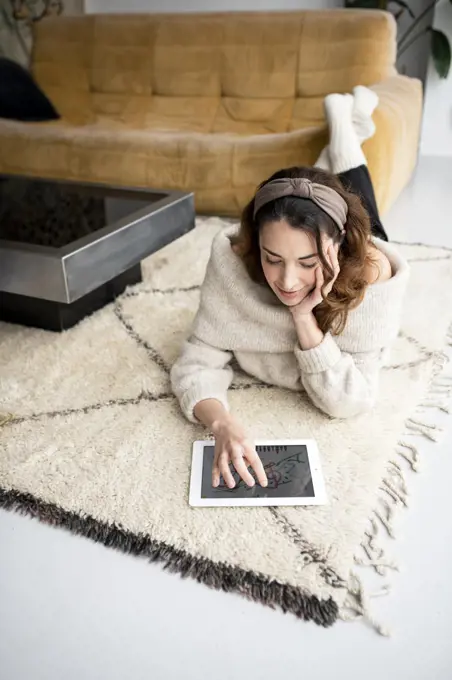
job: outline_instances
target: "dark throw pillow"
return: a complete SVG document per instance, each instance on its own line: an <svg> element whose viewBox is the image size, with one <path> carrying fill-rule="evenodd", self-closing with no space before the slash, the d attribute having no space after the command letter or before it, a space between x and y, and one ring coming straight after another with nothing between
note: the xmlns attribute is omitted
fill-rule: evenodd
<svg viewBox="0 0 452 680"><path fill-rule="evenodd" d="M50 101L36 83L30 73L19 64L5 57L0 57L0 118L11 119L30 122L54 120L60 118L60 116Z"/></svg>

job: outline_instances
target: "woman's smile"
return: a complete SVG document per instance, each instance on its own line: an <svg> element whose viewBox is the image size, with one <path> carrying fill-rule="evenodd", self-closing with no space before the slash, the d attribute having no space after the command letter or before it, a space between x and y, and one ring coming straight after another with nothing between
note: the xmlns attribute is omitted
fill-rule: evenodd
<svg viewBox="0 0 452 680"><path fill-rule="evenodd" d="M279 294L284 298L290 300L292 300L296 298L302 293L301 289L293 291L286 291L276 284L275 283L275 287L276 287Z"/></svg>

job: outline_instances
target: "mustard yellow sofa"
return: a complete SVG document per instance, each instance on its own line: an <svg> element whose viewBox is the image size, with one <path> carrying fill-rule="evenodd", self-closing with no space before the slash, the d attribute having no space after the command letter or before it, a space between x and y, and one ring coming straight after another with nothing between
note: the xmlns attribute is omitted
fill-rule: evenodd
<svg viewBox="0 0 452 680"><path fill-rule="evenodd" d="M279 167L314 163L327 138L322 102L326 93L351 91L357 83L374 87L381 99L375 115L377 134L364 146L382 212L390 206L409 179L416 162L422 107L421 82L397 74L395 69L396 29L394 20L388 12L340 10L266 13L106 15L49 18L36 25L32 67L33 75L63 116L60 120L43 124L0 120L0 172L158 188L173 188L195 191L197 212L236 216L259 182Z"/></svg>

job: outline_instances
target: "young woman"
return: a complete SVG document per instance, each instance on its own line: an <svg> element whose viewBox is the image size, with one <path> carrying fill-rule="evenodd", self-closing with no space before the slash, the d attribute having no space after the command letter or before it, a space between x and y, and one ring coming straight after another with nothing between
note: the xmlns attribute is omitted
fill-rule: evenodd
<svg viewBox="0 0 452 680"><path fill-rule="evenodd" d="M233 356L244 371L267 383L307 393L314 405L333 418L349 418L371 409L377 397L378 376L385 352L397 335L402 301L408 276L408 265L388 242L380 220L361 142L375 132L371 116L378 100L374 92L359 86L352 95L330 95L324 100L331 141L313 168L295 167L281 170L260 185L253 199L244 209L240 226L223 231L215 237L201 293L200 305L191 334L171 372L172 387L188 420L202 423L214 433L216 443L212 482L217 487L221 476L229 487L234 487L230 461L248 486L256 483L249 469L250 465L261 485L267 484L265 472L256 451L236 417L228 411L227 392L233 373L228 365Z"/></svg>

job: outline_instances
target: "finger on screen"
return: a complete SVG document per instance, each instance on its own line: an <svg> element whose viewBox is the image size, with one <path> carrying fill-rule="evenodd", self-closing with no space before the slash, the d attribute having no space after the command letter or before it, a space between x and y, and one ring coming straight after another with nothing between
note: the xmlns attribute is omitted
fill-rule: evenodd
<svg viewBox="0 0 452 680"><path fill-rule="evenodd" d="M243 449L240 445L240 447L234 447L232 455L232 463L237 472L246 484L250 487L255 485L254 479L248 469L243 456Z"/></svg>
<svg viewBox="0 0 452 680"><path fill-rule="evenodd" d="M218 461L219 460L215 459L212 470L212 486L214 487L218 487L220 482L220 470L218 465Z"/></svg>
<svg viewBox="0 0 452 680"><path fill-rule="evenodd" d="M219 468L224 480L226 484L229 488L235 488L235 482L229 466L229 456L226 454L222 454L219 459Z"/></svg>
<svg viewBox="0 0 452 680"><path fill-rule="evenodd" d="M256 474L258 480L261 486L266 487L268 486L268 481L266 473L261 460L256 451L251 447L246 447L246 457L249 463Z"/></svg>

